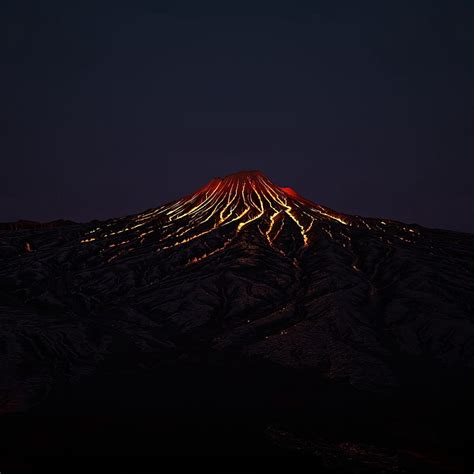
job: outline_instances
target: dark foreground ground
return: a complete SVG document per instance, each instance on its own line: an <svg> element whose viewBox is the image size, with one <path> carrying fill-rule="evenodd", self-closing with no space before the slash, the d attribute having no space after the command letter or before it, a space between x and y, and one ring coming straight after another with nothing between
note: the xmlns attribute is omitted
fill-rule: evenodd
<svg viewBox="0 0 474 474"><path fill-rule="evenodd" d="M215 360L156 368L138 368L137 361L122 362L120 369L108 366L73 385L66 383L57 386L45 400L27 413L4 415L0 427L2 458L8 469L1 468L2 472L42 472L57 468L64 472L90 472L94 465L105 463L105 472L167 472L171 469L202 466L210 471L225 472L263 472L279 470L295 472L450 472L463 472L469 465L469 448L473 442L471 409L474 387L465 382L473 379L449 370L435 385L425 385L431 378L427 365L412 372L423 374L406 383L404 390L388 395L359 391L344 383L335 384L323 381L310 372L286 370L267 363L257 365L242 361ZM179 457L162 459L162 454Z"/></svg>

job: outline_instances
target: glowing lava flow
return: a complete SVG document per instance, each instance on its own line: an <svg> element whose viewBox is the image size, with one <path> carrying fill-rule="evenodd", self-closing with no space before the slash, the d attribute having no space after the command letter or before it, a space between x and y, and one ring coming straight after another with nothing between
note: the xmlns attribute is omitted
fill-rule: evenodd
<svg viewBox="0 0 474 474"><path fill-rule="evenodd" d="M134 249L136 245L154 244L158 252L180 246L217 231L220 237L227 242L226 246L239 234L251 227L257 230L271 247L281 252L275 245L286 231L301 237L301 247L309 247L315 232L314 223L318 221L349 225L350 218L304 199L291 189L277 186L259 171L237 172L224 178L216 178L193 194L169 205L147 211L138 215L112 221L87 233L81 242L85 244L107 241L106 250L118 246L128 252ZM208 250L204 256L191 258L191 262L196 262L216 253L224 247L217 245L215 249Z"/></svg>

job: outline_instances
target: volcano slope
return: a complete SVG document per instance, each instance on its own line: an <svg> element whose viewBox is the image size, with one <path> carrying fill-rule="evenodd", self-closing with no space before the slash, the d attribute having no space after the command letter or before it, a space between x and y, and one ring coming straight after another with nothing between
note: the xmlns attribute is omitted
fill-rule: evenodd
<svg viewBox="0 0 474 474"><path fill-rule="evenodd" d="M337 416L357 418L353 404L365 404L386 414L386 400L395 400L394 417L413 412L439 413L438 400L455 409L470 392L474 353L474 236L385 220L345 215L306 200L291 189L277 186L259 172L249 171L214 179L195 193L173 203L127 217L83 224L60 222L43 225L3 225L0 229L0 292L2 388L1 410L5 413L22 412L126 411L196 413L221 408L228 413L271 414L276 411L294 421L296 414L332 417L331 426Z"/></svg>

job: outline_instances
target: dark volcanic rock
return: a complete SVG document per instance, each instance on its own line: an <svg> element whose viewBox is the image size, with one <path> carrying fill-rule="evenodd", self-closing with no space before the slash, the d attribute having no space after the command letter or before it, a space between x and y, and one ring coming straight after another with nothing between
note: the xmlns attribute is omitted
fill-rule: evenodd
<svg viewBox="0 0 474 474"><path fill-rule="evenodd" d="M158 367L192 361L258 361L285 369L311 371L313 377L374 393L394 393L413 384L427 387L444 373L459 374L461 383L472 370L474 362L474 236L385 220L347 216L305 200L290 189L277 187L256 171L216 179L192 195L174 203L133 216L86 224L0 226L0 297L3 412L25 409L42 401L59 384L69 384L106 367Z"/></svg>

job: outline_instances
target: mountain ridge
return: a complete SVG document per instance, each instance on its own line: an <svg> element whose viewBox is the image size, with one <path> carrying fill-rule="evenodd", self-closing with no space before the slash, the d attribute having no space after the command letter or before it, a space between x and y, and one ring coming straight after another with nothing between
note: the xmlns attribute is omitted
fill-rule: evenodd
<svg viewBox="0 0 474 474"><path fill-rule="evenodd" d="M212 371L217 366L226 377L230 392L235 389L236 405L245 389L246 410L253 414L252 397L269 399L276 413L294 409L313 414L315 403L327 403L328 415L342 421L338 405L353 403L355 399L376 400L381 411L386 403L416 403L437 396L463 407L465 386L474 368L474 235L438 230L388 220L345 215L306 200L294 192L266 181L260 173L245 173L211 182L182 199L129 216L83 224L0 231L0 335L3 346L0 410L4 413L33 412L103 408L100 398L105 390L119 410L131 410L143 404L150 413L174 402L193 406L193 388L180 379L194 373L210 383L203 396L209 400L220 386ZM295 389L284 388L290 404L260 383L259 393L246 393L251 387L232 386L232 374L240 366L238 381L271 377L269 388L293 381ZM153 398L134 391L121 398L130 373L136 385L152 391ZM153 384L167 379L166 398ZM402 418L406 405L396 415Z"/></svg>

